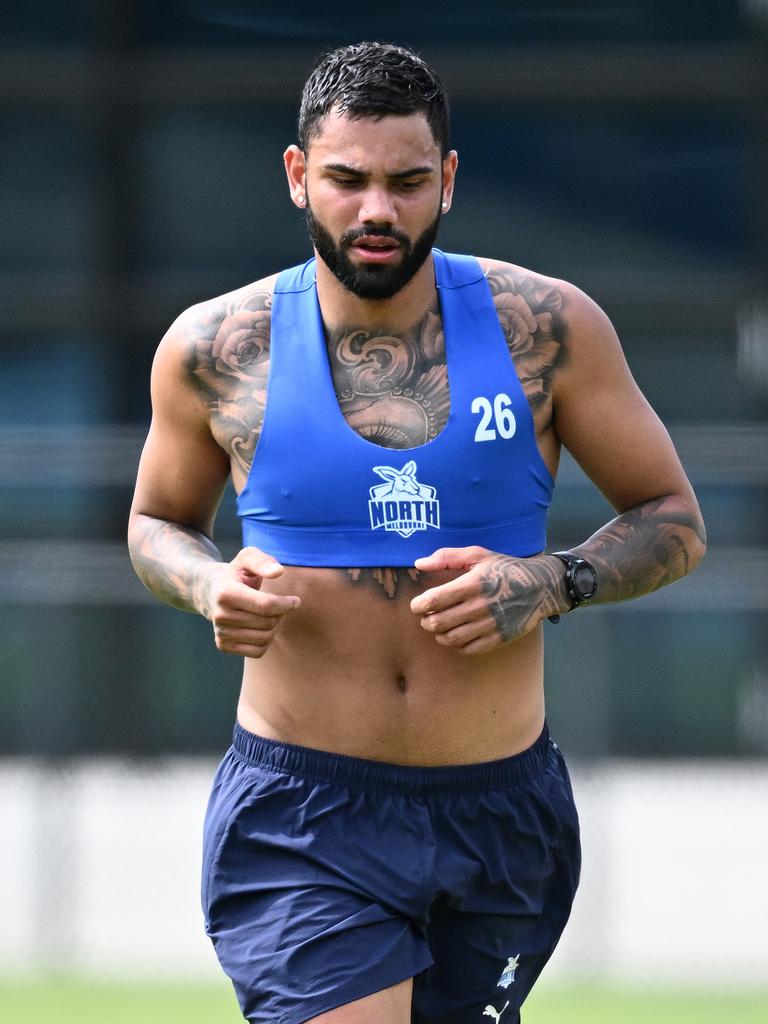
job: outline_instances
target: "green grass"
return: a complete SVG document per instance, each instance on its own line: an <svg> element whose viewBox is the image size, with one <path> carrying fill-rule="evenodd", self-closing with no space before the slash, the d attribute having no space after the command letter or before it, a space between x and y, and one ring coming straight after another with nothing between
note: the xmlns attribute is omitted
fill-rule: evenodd
<svg viewBox="0 0 768 1024"><path fill-rule="evenodd" d="M522 1016L524 1024L768 1024L768 993L732 994L630 991L606 988L591 988L560 990L543 988L534 991L525 1004Z"/></svg>
<svg viewBox="0 0 768 1024"><path fill-rule="evenodd" d="M5 1024L244 1024L231 988L225 980L221 986L194 987L189 985L111 984L104 983L42 981L38 983L0 982L0 1023Z"/></svg>
<svg viewBox="0 0 768 1024"><path fill-rule="evenodd" d="M243 1024L233 995L227 984L197 988L190 986L117 985L81 982L0 982L0 1021L4 1024ZM550 989L545 986L531 996L523 1011L524 1024L695 1024L766 1024L768 1020L768 993L732 995L630 992L600 988L569 990Z"/></svg>

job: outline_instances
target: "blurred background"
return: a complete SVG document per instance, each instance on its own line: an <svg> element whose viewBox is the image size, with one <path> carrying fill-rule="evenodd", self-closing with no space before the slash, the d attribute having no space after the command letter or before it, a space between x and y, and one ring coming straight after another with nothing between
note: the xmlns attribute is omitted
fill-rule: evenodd
<svg viewBox="0 0 768 1024"><path fill-rule="evenodd" d="M554 981L710 986L766 984L768 899L762 868L768 837L768 527L768 4L765 0L540 2L487 1L481 6L391 1L382 12L339 0L329 10L312 3L116 0L27 0L3 10L0 44L0 333L3 384L0 411L0 873L6 888L0 924L0 971L13 975L217 978L196 902L199 830L211 774L231 735L241 665L214 650L207 623L154 602L132 573L123 541L133 479L149 416L148 381L153 351L169 323L188 305L306 259L309 241L284 185L281 152L293 140L300 88L319 51L368 37L411 45L437 68L449 88L460 167L455 202L439 239L443 248L505 259L578 284L602 305L615 323L638 382L670 430L700 499L709 533L710 554L693 576L636 604L592 610L548 629L548 714L553 731L571 761L584 824L585 875L572 926L551 968ZM551 546L575 545L610 517L610 508L566 457L551 519ZM217 540L227 555L239 546L231 493L219 516Z"/></svg>

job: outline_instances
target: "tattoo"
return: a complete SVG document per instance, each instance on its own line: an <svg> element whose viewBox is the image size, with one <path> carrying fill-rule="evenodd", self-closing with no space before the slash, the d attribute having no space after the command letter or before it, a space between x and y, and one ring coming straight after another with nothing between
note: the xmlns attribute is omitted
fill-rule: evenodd
<svg viewBox="0 0 768 1024"><path fill-rule="evenodd" d="M222 307L208 311L200 319L193 334L194 347L187 364L187 371L193 384L204 397L210 410L212 435L245 475L250 468L264 417L269 360L271 294L261 290L240 296Z"/></svg>
<svg viewBox="0 0 768 1024"><path fill-rule="evenodd" d="M437 436L446 425L451 404L442 322L437 306L427 311L418 324L407 332L375 333L347 326L330 331L327 340L331 373L340 407L351 429L380 447L398 450L419 447ZM243 475L248 475L261 431L267 397L272 296L267 290L256 289L217 305L204 306L192 331L193 345L186 367L190 379L209 407L211 433ZM487 277L506 342L538 429L544 429L551 420L552 376L563 358L566 333L561 311L563 302L560 290L532 275L519 271L492 269ZM415 569L382 568L345 570L352 581L374 581L389 599L396 597L399 584L419 578ZM169 595L181 581L168 582Z"/></svg>
<svg viewBox="0 0 768 1024"><path fill-rule="evenodd" d="M350 426L369 440L386 448L403 449L420 446L439 434L448 420L450 397L442 323L436 308L427 312L418 327L407 335L372 334L349 327L336 330L329 337L329 359L339 404ZM544 430L552 420L552 377L565 356L566 330L562 312L563 300L561 290L526 272L493 270L488 273L487 279L507 345L538 430ZM389 599L396 595L399 569L365 570L365 577L379 581ZM502 594L492 607L502 615L505 600ZM360 580L362 569L347 570L354 581Z"/></svg>
<svg viewBox="0 0 768 1024"><path fill-rule="evenodd" d="M652 592L686 575L693 564L697 564L707 539L701 518L673 497L663 497L641 504L613 520L575 550L593 563L598 573L599 588L594 601L599 603L626 600Z"/></svg>
<svg viewBox="0 0 768 1024"><path fill-rule="evenodd" d="M379 567L381 568L349 568L340 571L349 576L354 583L362 579L365 582L373 582L381 586L389 600L396 597L399 583L417 582L421 573L414 568Z"/></svg>
<svg viewBox="0 0 768 1024"><path fill-rule="evenodd" d="M533 416L537 431L545 429L552 422L552 384L555 371L565 361L567 340L566 322L562 314L563 296L559 288L530 273L509 269L492 268L486 275L502 329L519 378Z"/></svg>
<svg viewBox="0 0 768 1024"><path fill-rule="evenodd" d="M221 562L221 555L211 541L199 532L177 524L143 515L136 517L131 531L130 546L131 559L136 572L145 587L161 600L179 609L205 614L209 606L209 593L211 577L205 570L207 561Z"/></svg>
<svg viewBox="0 0 768 1024"><path fill-rule="evenodd" d="M554 612L558 606L558 594L562 589L561 575L551 559L543 558L528 560L501 555L495 555L482 563L483 571L480 584L490 613L495 620L499 637L505 642L512 640L530 631L543 616Z"/></svg>
<svg viewBox="0 0 768 1024"><path fill-rule="evenodd" d="M447 421L450 403L444 340L441 319L434 310L429 310L415 328L403 334L375 334L350 327L342 327L329 332L328 347L330 368L340 407L351 428L368 440L385 448L404 449L420 446L437 436Z"/></svg>

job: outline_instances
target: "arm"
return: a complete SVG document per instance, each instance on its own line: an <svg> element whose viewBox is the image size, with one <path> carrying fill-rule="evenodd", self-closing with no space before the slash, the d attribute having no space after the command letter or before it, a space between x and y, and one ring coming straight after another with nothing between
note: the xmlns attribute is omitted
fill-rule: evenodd
<svg viewBox="0 0 768 1024"><path fill-rule="evenodd" d="M231 563L226 563L212 541L213 523L229 473L229 459L213 438L209 425L209 409L189 374L190 333L182 316L159 345L152 372L152 422L140 463L128 530L129 549L134 568L145 586L161 600L177 608L202 614L212 622L218 649L259 658L271 641L282 614L299 604L298 598L264 594L259 591L263 578L274 578L284 571L273 559L254 548L242 550Z"/></svg>
<svg viewBox="0 0 768 1024"><path fill-rule="evenodd" d="M552 374L553 431L617 511L618 516L573 550L594 564L600 585L594 603L614 602L641 596L677 579L693 569L704 555L706 540L698 504L667 433L632 378L610 321L594 303L576 289L562 284L567 332L560 358ZM414 600L411 607L438 642L469 653L481 653L526 634L544 617L565 612L571 607L564 586L564 568L560 560L545 554L522 560L478 549L445 549L416 564L425 572L448 568L464 570L464 575L448 584L425 592Z"/></svg>

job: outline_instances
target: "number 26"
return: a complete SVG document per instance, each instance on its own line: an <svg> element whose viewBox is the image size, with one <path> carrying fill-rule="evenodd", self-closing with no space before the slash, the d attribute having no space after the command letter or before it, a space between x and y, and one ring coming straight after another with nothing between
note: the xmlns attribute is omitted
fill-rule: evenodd
<svg viewBox="0 0 768 1024"><path fill-rule="evenodd" d="M471 405L471 413L479 414L481 418L474 435L474 440L478 442L496 440L497 434L503 439L508 439L514 436L516 429L516 422L514 414L510 409L511 403L510 397L504 393L500 393L495 396L492 404L488 398L481 396L474 398ZM495 423L495 429L490 426L492 419Z"/></svg>

